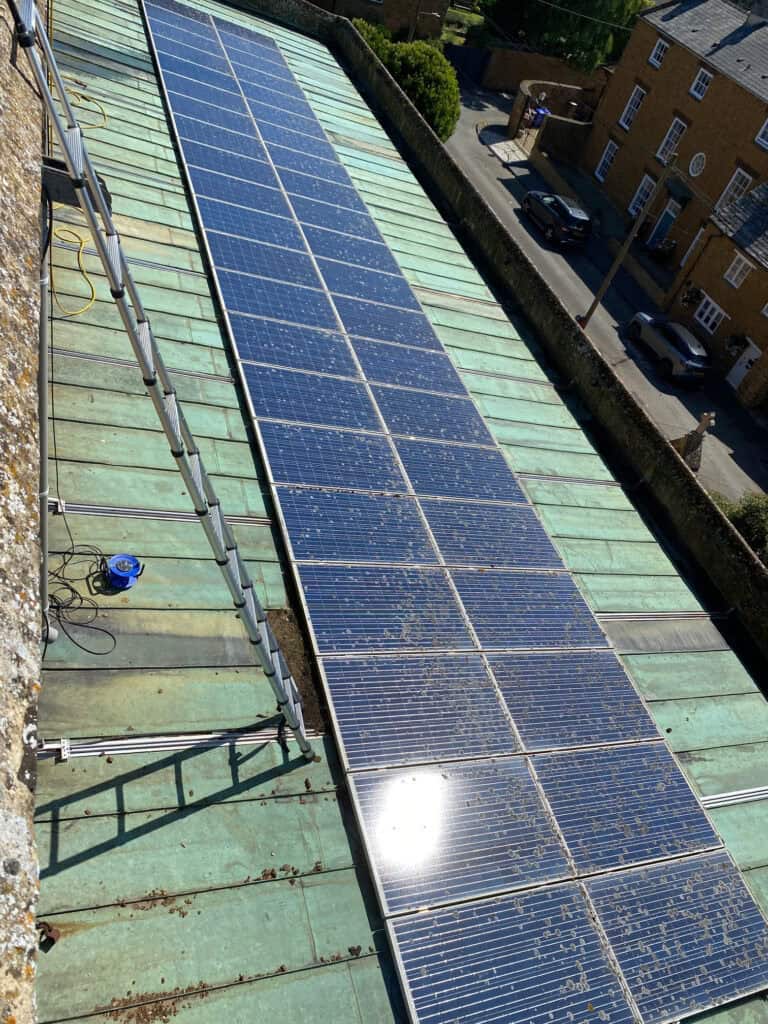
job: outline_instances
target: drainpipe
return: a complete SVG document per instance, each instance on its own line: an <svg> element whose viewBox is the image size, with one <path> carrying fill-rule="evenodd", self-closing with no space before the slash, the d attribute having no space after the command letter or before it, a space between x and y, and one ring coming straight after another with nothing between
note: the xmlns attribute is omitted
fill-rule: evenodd
<svg viewBox="0 0 768 1024"><path fill-rule="evenodd" d="M47 238L46 250L41 255L38 376L38 409L40 462L39 479L39 534L41 559L40 566L40 602L43 619L42 628L42 639L45 644L50 644L58 638L58 630L49 623L48 555L49 543L48 520L49 481L48 474L48 405L50 294L51 238ZM43 236L44 245L47 227L50 222L47 203L42 205Z"/></svg>

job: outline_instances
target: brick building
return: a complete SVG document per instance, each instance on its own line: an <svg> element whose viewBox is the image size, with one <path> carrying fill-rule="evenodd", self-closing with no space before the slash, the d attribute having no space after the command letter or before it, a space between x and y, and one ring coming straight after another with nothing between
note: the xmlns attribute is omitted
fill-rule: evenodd
<svg viewBox="0 0 768 1024"><path fill-rule="evenodd" d="M761 351L768 349L768 318L761 313L768 301L768 277L763 266L730 239L720 214L768 179L768 2L757 0L750 14L723 0L673 0L656 6L640 18L596 112L594 123L582 160L630 222L648 200L663 169L676 151L678 171L654 202L639 238L649 250L664 244L673 250L672 265L676 273L665 291L665 303L680 313L680 291L696 266L695 278L704 292L716 291L725 304L723 316L715 326L707 305L688 308L686 314L706 342L714 338L713 353L729 374L735 346L725 341L732 335L747 334ZM752 385L753 370L738 383L740 395L754 405L764 400L768 379L760 389ZM734 249L756 269L734 294ZM755 302L760 307L755 317L750 310Z"/></svg>
<svg viewBox="0 0 768 1024"><path fill-rule="evenodd" d="M439 37L449 4L449 0L313 0L317 5L327 11L349 18L361 18L370 22L383 25L393 32L396 37L416 38Z"/></svg>

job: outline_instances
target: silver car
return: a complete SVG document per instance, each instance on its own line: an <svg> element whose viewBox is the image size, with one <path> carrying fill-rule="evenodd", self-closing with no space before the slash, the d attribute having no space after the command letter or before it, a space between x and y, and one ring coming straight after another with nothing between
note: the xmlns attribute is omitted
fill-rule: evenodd
<svg viewBox="0 0 768 1024"><path fill-rule="evenodd" d="M684 326L666 318L638 312L630 322L628 329L629 336L633 341L643 344L658 360L665 375L682 382L701 383L711 365L710 357L697 338Z"/></svg>

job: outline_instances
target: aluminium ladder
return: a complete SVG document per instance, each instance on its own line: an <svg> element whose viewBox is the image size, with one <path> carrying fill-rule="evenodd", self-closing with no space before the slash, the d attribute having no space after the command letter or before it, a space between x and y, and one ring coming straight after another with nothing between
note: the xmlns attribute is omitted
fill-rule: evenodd
<svg viewBox="0 0 768 1024"><path fill-rule="evenodd" d="M306 759L315 756L306 735L300 694L258 598L231 529L225 517L179 403L174 385L160 354L148 318L126 260L118 234L71 105L44 24L34 0L23 0L20 8L9 0L16 26L16 41L26 55L61 149L80 206L87 221L110 288L141 371L144 385L153 403L173 455L231 595L235 610L275 695L278 707ZM64 113L60 115L46 75L46 68Z"/></svg>

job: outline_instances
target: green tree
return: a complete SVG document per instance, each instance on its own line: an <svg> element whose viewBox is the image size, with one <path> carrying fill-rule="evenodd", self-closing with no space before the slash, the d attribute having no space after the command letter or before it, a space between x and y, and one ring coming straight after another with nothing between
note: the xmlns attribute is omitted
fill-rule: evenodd
<svg viewBox="0 0 768 1024"><path fill-rule="evenodd" d="M553 0L545 3L541 0L498 0L488 12L489 19L514 41L520 41L544 53L563 59L585 71L592 71L601 64L618 58L627 42L637 14L647 5L646 0Z"/></svg>
<svg viewBox="0 0 768 1024"><path fill-rule="evenodd" d="M379 26L373 25L356 18L354 24L409 98L442 141L450 137L458 121L460 110L459 87L455 71L443 54L433 45L420 41L409 43L392 43L388 33Z"/></svg>
<svg viewBox="0 0 768 1024"><path fill-rule="evenodd" d="M768 564L768 495L760 493L748 493L736 502L732 501L719 494L712 494L714 500L758 556Z"/></svg>

